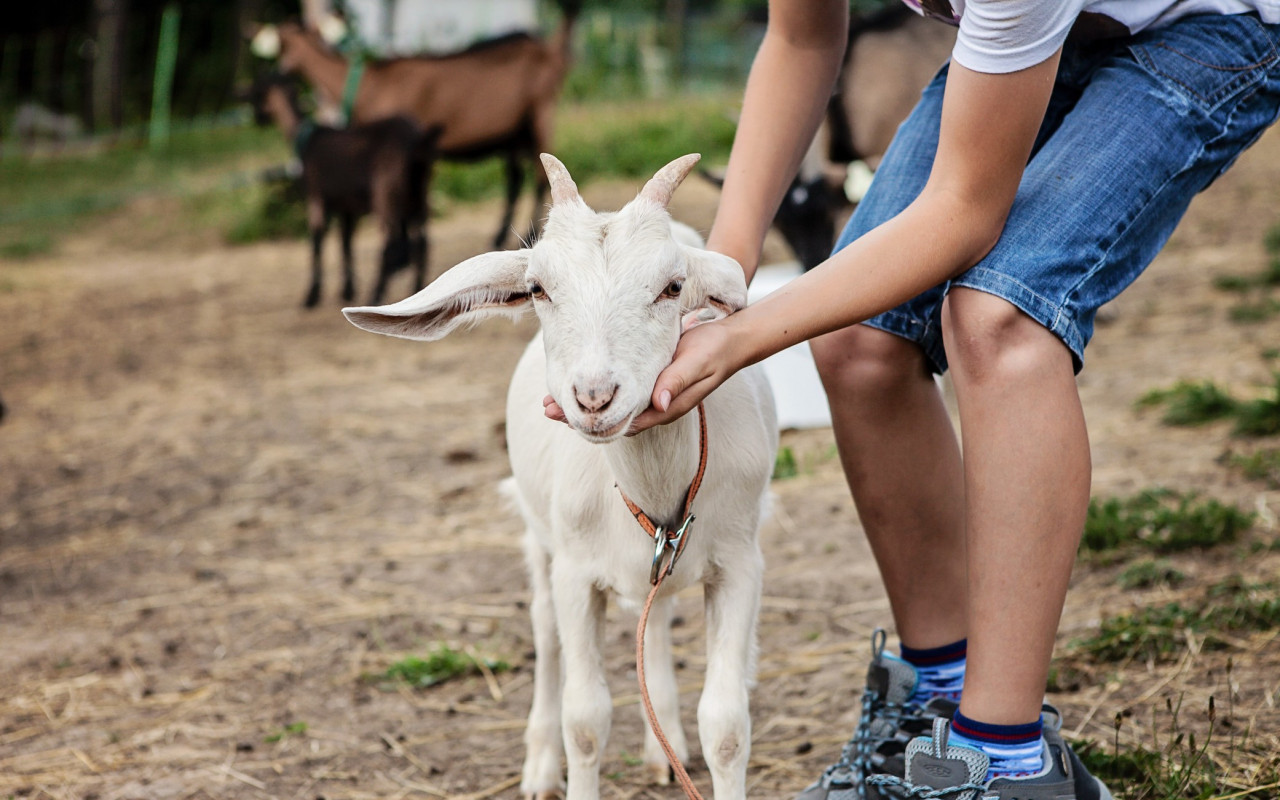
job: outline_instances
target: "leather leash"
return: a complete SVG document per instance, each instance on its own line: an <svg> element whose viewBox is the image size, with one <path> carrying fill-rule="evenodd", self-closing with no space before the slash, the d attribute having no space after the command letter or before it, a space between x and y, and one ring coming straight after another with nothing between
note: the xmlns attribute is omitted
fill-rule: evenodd
<svg viewBox="0 0 1280 800"><path fill-rule="evenodd" d="M644 635L650 610L662 582L672 571L677 560L686 546L691 525L695 518L691 512L693 502L703 479L707 463L707 426L704 406L700 403L697 408L699 416L699 465L685 498L682 523L674 532L658 525L618 487L623 500L639 524L656 543L650 578L652 586L641 612L636 633L636 652L637 674L642 702L647 719L675 774L676 778L689 800L704 800L660 726L650 700L644 672ZM671 555L664 565L663 561L668 549Z"/></svg>

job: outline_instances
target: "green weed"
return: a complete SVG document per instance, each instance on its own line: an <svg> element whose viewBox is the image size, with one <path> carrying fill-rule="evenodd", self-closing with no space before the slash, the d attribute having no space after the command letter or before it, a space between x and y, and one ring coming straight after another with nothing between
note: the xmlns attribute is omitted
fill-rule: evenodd
<svg viewBox="0 0 1280 800"><path fill-rule="evenodd" d="M1230 308L1229 317L1233 322L1245 324L1253 324L1267 321L1280 313L1280 300L1266 296L1254 302L1245 302Z"/></svg>
<svg viewBox="0 0 1280 800"><path fill-rule="evenodd" d="M283 180L251 187L237 193L240 200L230 213L231 221L224 226L224 237L229 244L244 244L265 240L294 239L306 237L308 226L301 190L293 181Z"/></svg>
<svg viewBox="0 0 1280 800"><path fill-rule="evenodd" d="M1142 548L1158 554L1164 554L1234 542L1240 533L1252 526L1255 515L1212 499L1200 501L1195 493L1181 493L1166 489L1151 489L1127 498L1091 499L1080 549L1088 552L1103 553L1130 548Z"/></svg>
<svg viewBox="0 0 1280 800"><path fill-rule="evenodd" d="M307 722L295 722L264 738L264 742L269 743L276 743L287 737L304 734L308 728Z"/></svg>
<svg viewBox="0 0 1280 800"><path fill-rule="evenodd" d="M1219 290L1239 293L1243 293L1247 292L1255 286L1256 282L1253 278L1247 276L1235 275L1224 275L1213 278L1213 286Z"/></svg>
<svg viewBox="0 0 1280 800"><path fill-rule="evenodd" d="M1162 419L1166 424L1178 426L1189 426L1202 424L1230 416L1237 410L1237 401L1226 392L1210 381L1180 381L1170 388L1149 391L1139 399L1138 406L1164 405L1166 410Z"/></svg>
<svg viewBox="0 0 1280 800"><path fill-rule="evenodd" d="M54 248L53 238L47 233L40 232L20 233L13 238L0 241L0 258L5 259L22 260L50 253Z"/></svg>
<svg viewBox="0 0 1280 800"><path fill-rule="evenodd" d="M1174 602L1141 608L1131 613L1112 616L1103 620L1097 634L1075 643L1078 648L1098 661L1117 662L1133 659L1144 661L1166 661L1175 659L1187 646L1190 634L1201 637L1201 650L1222 650L1233 646L1230 633L1269 630L1280 623L1280 583L1249 583L1239 578L1231 578L1209 586L1199 598L1188 603Z"/></svg>
<svg viewBox="0 0 1280 800"><path fill-rule="evenodd" d="M426 688L459 677L480 672L479 662L471 655L440 644L424 658L408 656L392 664L382 675L373 677L374 681L402 682L417 688ZM505 661L485 659L483 663L486 668L494 672L501 672L510 669L510 665Z"/></svg>
<svg viewBox="0 0 1280 800"><path fill-rule="evenodd" d="M1261 398L1239 404L1235 414L1236 424L1233 432L1240 436L1259 437L1280 434L1280 371L1273 375L1273 396Z"/></svg>
<svg viewBox="0 0 1280 800"><path fill-rule="evenodd" d="M796 477L799 473L798 465L793 450L789 447L781 447L778 451L775 460L775 465L772 477L775 480L781 480Z"/></svg>
<svg viewBox="0 0 1280 800"><path fill-rule="evenodd" d="M1249 454L1227 453L1222 460L1228 465L1239 470L1244 477L1250 480L1265 482L1270 488L1280 489L1280 448L1264 448Z"/></svg>
<svg viewBox="0 0 1280 800"><path fill-rule="evenodd" d="M1119 575L1119 583L1125 590L1133 590L1150 588L1157 585L1166 585L1175 586L1185 580L1185 575L1174 567L1169 562L1162 560L1140 560L1126 567Z"/></svg>
<svg viewBox="0 0 1280 800"><path fill-rule="evenodd" d="M1267 252L1274 256L1280 256L1280 221L1271 226L1265 235L1263 244Z"/></svg>

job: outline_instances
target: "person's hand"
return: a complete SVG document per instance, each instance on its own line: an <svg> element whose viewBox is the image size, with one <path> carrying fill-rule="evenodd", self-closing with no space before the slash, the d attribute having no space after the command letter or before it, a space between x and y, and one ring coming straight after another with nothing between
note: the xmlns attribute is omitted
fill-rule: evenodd
<svg viewBox="0 0 1280 800"><path fill-rule="evenodd" d="M672 361L658 376L651 398L652 405L635 419L627 434L633 435L656 425L669 423L691 410L738 369L729 357L732 340L727 325L714 323L725 318L724 314L713 309L699 309L686 315L682 321L683 332ZM548 394L543 400L545 416L552 420L567 422L563 410Z"/></svg>

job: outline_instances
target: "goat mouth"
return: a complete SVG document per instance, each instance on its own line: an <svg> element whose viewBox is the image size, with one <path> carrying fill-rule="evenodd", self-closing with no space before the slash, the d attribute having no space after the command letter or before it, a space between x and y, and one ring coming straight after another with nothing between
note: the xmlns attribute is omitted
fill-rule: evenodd
<svg viewBox="0 0 1280 800"><path fill-rule="evenodd" d="M625 433L632 420L632 416L628 415L612 425L598 424L592 424L574 425L575 429L586 438L594 443L605 443L616 439Z"/></svg>

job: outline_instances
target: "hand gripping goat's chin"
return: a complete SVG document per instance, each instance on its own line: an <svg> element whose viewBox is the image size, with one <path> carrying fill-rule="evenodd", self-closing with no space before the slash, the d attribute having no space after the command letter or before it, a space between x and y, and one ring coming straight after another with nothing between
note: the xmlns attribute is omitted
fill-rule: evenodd
<svg viewBox="0 0 1280 800"><path fill-rule="evenodd" d="M652 403L632 420L626 435L633 435L657 424L666 424L678 418L696 406L696 401L681 410L671 408L673 398L684 391L678 387L684 384L677 379L677 388L665 385L662 379L671 369L670 365L659 378L652 394ZM681 323L682 336L697 326L725 318L727 312L718 308L707 306L690 311L683 316ZM544 415L549 419L575 427L569 420L563 408L549 393L543 399Z"/></svg>

